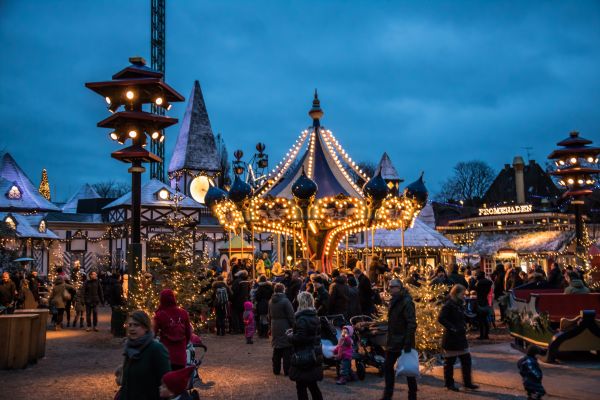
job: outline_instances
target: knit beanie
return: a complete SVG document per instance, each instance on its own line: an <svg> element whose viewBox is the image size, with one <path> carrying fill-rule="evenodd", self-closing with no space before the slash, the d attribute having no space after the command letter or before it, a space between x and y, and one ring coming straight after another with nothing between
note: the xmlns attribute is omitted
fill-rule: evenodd
<svg viewBox="0 0 600 400"><path fill-rule="evenodd" d="M187 388L191 377L192 371L196 368L192 366L188 366L188 367L181 369L169 372L162 376L162 380L165 385L173 394L177 396L183 393Z"/></svg>

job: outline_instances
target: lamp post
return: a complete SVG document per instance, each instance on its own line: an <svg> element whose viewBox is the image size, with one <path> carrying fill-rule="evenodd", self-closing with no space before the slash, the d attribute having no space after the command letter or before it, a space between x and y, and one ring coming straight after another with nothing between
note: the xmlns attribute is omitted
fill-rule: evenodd
<svg viewBox="0 0 600 400"><path fill-rule="evenodd" d="M142 106L153 104L169 111L172 103L184 101L184 97L177 92L163 81L163 73L148 68L144 59L140 57L133 57L128 60L131 64L112 76L112 80L108 81L86 83L85 86L100 95L104 98L112 115L98 123L98 127L111 129L110 138L122 145L131 139L132 145L114 152L110 155L119 161L132 164L128 171L132 175L131 196L131 240L128 251L129 290L135 282L133 278L141 269L142 250L141 245L141 174L146 171L142 163L155 162L162 162L161 158L146 149L148 139L159 143L164 141L163 129L177 123L177 119L159 115L144 111Z"/></svg>
<svg viewBox="0 0 600 400"><path fill-rule="evenodd" d="M583 241L583 230L584 226L583 217L583 207L585 197L590 195L596 183L594 175L600 173L600 171L597 167L600 148L596 147L591 147L592 141L579 136L579 132L571 132L569 137L556 144L564 148L555 149L547 158L554 160L557 169L551 174L559 178L559 184L567 189L563 197L572 197L571 204L575 207L576 227L576 256L584 261L584 253L586 252Z"/></svg>

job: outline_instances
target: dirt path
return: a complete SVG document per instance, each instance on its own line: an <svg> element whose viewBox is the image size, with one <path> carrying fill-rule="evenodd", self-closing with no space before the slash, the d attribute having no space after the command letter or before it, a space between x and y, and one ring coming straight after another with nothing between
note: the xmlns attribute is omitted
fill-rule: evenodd
<svg viewBox="0 0 600 400"><path fill-rule="evenodd" d="M115 367L121 363L123 339L113 339L109 332L109 309L104 307L100 314L100 332L88 332L78 329L66 328L59 332L49 331L46 356L35 365L24 370L0 371L0 399L27 399L34 398L43 400L112 399L116 390L113 374ZM213 335L206 335L203 339L209 350L201 369L203 380L212 384L199 390L202 399L295 399L295 384L283 376L274 376L271 371L271 349L268 340L256 339L254 345L246 345L241 336L227 336L218 338ZM508 399L523 398L520 389L506 389L490 386L483 386L480 392L469 394L447 392L442 386L441 379L434 377L426 376L420 379L419 399ZM365 381L342 386L335 386L333 369L325 372L325 379L320 384L325 399L377 399L382 395L383 379L369 370ZM397 384L401 391L395 398L404 398L406 394L406 384Z"/></svg>

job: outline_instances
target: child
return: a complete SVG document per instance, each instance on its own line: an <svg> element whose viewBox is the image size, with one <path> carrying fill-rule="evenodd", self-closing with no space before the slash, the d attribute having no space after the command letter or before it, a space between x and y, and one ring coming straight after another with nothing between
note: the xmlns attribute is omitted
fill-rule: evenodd
<svg viewBox="0 0 600 400"><path fill-rule="evenodd" d="M334 351L334 353L340 361L341 366L340 371L340 378L335 383L339 385L345 385L349 381L353 380L352 375L351 366L353 351L353 342L352 337L353 331L353 327L349 325L343 327L340 339Z"/></svg>
<svg viewBox="0 0 600 400"><path fill-rule="evenodd" d="M199 398L197 391L194 391L192 397L187 391L194 367L188 365L188 367L166 373L162 378L162 383L159 389L159 393L161 398L176 400L191 400Z"/></svg>
<svg viewBox="0 0 600 400"><path fill-rule="evenodd" d="M528 400L534 400L541 399L546 393L542 384L542 377L543 375L537 360L536 355L540 354L541 350L540 348L534 345L528 345L526 352L526 356L520 359L517 364L520 374L522 377L524 388L527 392Z"/></svg>
<svg viewBox="0 0 600 400"><path fill-rule="evenodd" d="M254 305L249 301L244 302L244 308L243 319L245 327L245 335L247 344L253 344L253 336L255 332L255 321L254 314L252 310Z"/></svg>

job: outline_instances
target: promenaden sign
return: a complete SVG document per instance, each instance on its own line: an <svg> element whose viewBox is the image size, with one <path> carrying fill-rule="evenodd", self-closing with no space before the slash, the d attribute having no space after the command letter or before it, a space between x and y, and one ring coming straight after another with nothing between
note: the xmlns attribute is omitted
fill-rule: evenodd
<svg viewBox="0 0 600 400"><path fill-rule="evenodd" d="M479 216L496 215L514 214L523 213L527 213L532 211L532 205L529 204L525 205L519 205L498 207L488 208L479 208Z"/></svg>

